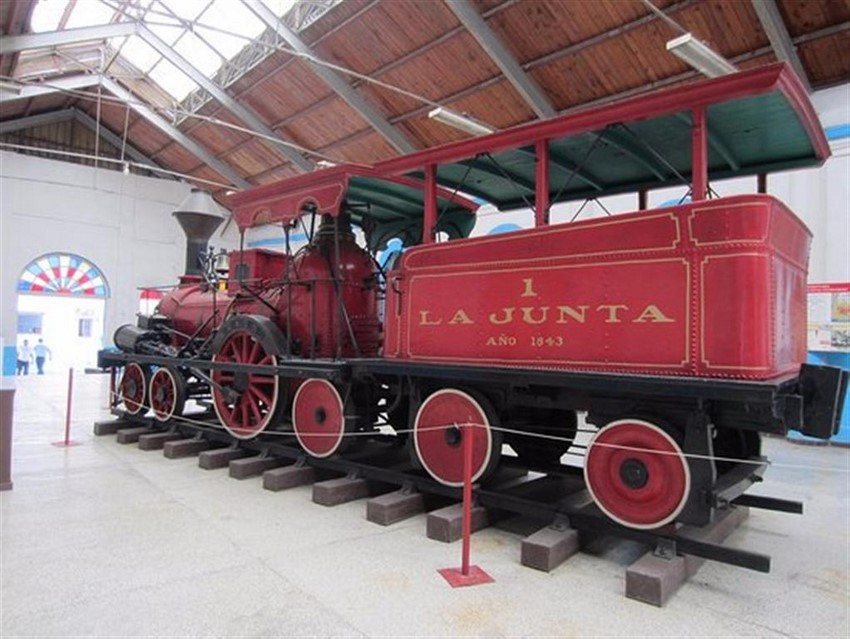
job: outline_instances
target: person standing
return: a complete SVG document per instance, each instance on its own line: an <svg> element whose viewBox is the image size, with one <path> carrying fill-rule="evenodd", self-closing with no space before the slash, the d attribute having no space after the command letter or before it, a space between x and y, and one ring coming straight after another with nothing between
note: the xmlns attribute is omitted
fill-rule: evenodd
<svg viewBox="0 0 850 639"><path fill-rule="evenodd" d="M39 338L38 343L34 346L35 361L37 369L37 374L41 375L45 374L43 369L46 358L49 357L52 361L52 354L51 349L44 344L42 338Z"/></svg>
<svg viewBox="0 0 850 639"><path fill-rule="evenodd" d="M24 339L22 345L19 345L17 349L17 356L16 369L17 375L28 375L29 365L33 357L33 349L29 345L28 339Z"/></svg>

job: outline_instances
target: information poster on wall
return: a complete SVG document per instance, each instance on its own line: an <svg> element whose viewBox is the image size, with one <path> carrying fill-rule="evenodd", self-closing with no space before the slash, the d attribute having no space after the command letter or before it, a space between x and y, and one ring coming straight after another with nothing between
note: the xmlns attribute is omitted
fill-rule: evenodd
<svg viewBox="0 0 850 639"><path fill-rule="evenodd" d="M835 351L850 352L850 282L846 283L814 284L808 285L808 351Z"/></svg>

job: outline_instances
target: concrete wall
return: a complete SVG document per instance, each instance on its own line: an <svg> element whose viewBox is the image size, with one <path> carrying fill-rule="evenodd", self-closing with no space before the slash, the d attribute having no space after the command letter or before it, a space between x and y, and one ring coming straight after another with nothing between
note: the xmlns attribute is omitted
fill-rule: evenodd
<svg viewBox="0 0 850 639"><path fill-rule="evenodd" d="M120 324L134 321L139 305L137 287L173 284L183 270L185 235L170 214L189 191L190 186L176 181L147 178L0 151L0 333L5 339L7 349L15 345L17 284L21 271L35 258L49 252L68 252L77 254L93 262L106 277L111 293L105 307L104 340L109 343L113 331ZM212 243L223 246L216 236Z"/></svg>

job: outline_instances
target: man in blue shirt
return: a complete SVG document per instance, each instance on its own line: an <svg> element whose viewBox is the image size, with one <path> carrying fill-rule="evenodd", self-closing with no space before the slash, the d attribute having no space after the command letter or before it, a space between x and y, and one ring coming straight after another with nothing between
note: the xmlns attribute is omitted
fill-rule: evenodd
<svg viewBox="0 0 850 639"><path fill-rule="evenodd" d="M37 368L37 372L40 376L44 374L43 368L46 357L49 356L52 361L52 351L43 343L43 339L39 338L38 342L34 348L35 356L35 360Z"/></svg>

